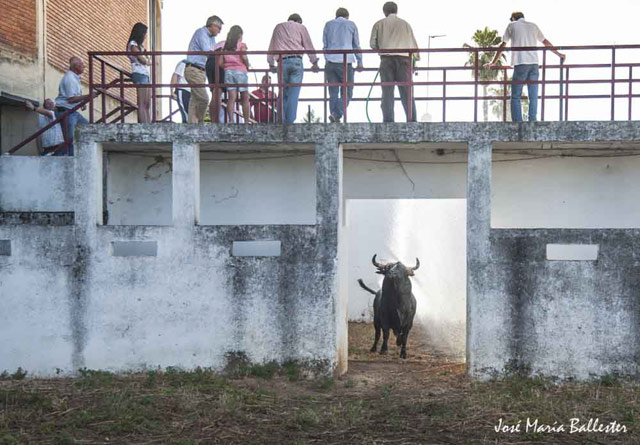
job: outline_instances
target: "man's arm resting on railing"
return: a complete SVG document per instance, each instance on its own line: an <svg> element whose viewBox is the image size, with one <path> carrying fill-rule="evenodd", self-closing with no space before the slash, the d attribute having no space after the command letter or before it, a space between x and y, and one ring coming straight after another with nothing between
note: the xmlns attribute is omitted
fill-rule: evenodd
<svg viewBox="0 0 640 445"><path fill-rule="evenodd" d="M490 63L484 65L485 68L493 68L496 66L497 62L502 56L503 51L507 44L507 43L503 41L499 47L493 59Z"/></svg>
<svg viewBox="0 0 640 445"><path fill-rule="evenodd" d="M557 49L553 46L551 42L550 42L546 39L545 39L541 42L545 45L543 46L550 48L552 52L558 56L562 61L563 63L566 59L566 55L557 51Z"/></svg>
<svg viewBox="0 0 640 445"><path fill-rule="evenodd" d="M91 96L88 94L85 95L73 96L67 99L67 102L72 103L76 103L81 102L89 98Z"/></svg>

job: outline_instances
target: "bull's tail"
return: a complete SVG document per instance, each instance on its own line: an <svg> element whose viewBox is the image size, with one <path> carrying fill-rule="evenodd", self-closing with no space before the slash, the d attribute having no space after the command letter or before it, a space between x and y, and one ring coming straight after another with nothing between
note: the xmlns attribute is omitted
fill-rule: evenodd
<svg viewBox="0 0 640 445"><path fill-rule="evenodd" d="M371 289L365 285L362 279L358 279L358 282L363 289L374 295L376 295L376 292Z"/></svg>

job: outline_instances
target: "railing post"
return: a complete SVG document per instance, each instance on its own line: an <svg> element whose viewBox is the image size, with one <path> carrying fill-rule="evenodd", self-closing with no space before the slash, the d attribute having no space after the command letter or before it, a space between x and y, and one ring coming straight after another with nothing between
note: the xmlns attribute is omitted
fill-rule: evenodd
<svg viewBox="0 0 640 445"><path fill-rule="evenodd" d="M101 104L102 124L106 124L106 95L105 93L107 88L106 83L106 69L105 64L103 59L101 62L101 83L102 97Z"/></svg>
<svg viewBox="0 0 640 445"><path fill-rule="evenodd" d="M347 77L348 79L347 72L347 55L345 51L343 54L343 61L342 65L343 69L342 83L341 92L341 98L343 105L343 114L344 122L347 123L347 108L348 104L347 99Z"/></svg>
<svg viewBox="0 0 640 445"><path fill-rule="evenodd" d="M283 58L282 54L279 54L278 63L278 86L280 89L280 93L278 101L279 117L279 122L282 123L284 122L284 90L285 88L283 78L283 65L282 67Z"/></svg>
<svg viewBox="0 0 640 445"><path fill-rule="evenodd" d="M564 103L565 107L564 116L565 121L568 121L568 117L569 97L569 67L567 67L566 70L566 78L565 99Z"/></svg>
<svg viewBox="0 0 640 445"><path fill-rule="evenodd" d="M157 113L156 94L156 57L154 52L152 56L151 76L152 78L151 86L152 90L151 98L152 102L152 117L151 122L156 122Z"/></svg>
<svg viewBox="0 0 640 445"><path fill-rule="evenodd" d="M507 89L508 85L507 78L508 80L507 73L507 69L503 67L503 118L503 122L507 122Z"/></svg>
<svg viewBox="0 0 640 445"><path fill-rule="evenodd" d="M94 123L94 116L93 93L94 88L93 81L93 55L89 53L89 98L90 96L89 105L89 119L90 123Z"/></svg>
<svg viewBox="0 0 640 445"><path fill-rule="evenodd" d="M546 47L544 47L543 50L542 76L541 109L541 121L545 121L545 108L546 86L546 64L547 54ZM532 99L529 96L529 107ZM527 85L528 83L530 81L527 81Z"/></svg>
<svg viewBox="0 0 640 445"><path fill-rule="evenodd" d="M615 120L615 81L616 75L615 71L616 61L616 51L615 47L612 47L612 51L611 74L611 121Z"/></svg>
<svg viewBox="0 0 640 445"><path fill-rule="evenodd" d="M478 49L474 49L474 122L478 122L478 83L479 71L478 73L479 65L479 53Z"/></svg>
<svg viewBox="0 0 640 445"><path fill-rule="evenodd" d="M323 100L324 108L324 122L326 125L328 117L327 109L328 103L327 105L328 95L328 85L327 87L328 79L326 74L326 70L325 70L323 91L324 97L324 102Z"/></svg>
<svg viewBox="0 0 640 445"><path fill-rule="evenodd" d="M120 71L120 99L121 97L120 104L120 122L123 123L125 122L124 97L125 99L124 79L124 75L122 71Z"/></svg>
<svg viewBox="0 0 640 445"><path fill-rule="evenodd" d="M632 92L633 82L633 66L629 66L629 77L628 98L628 121L632 120L632 100L633 96Z"/></svg>
<svg viewBox="0 0 640 445"><path fill-rule="evenodd" d="M409 52L409 85L407 85L408 89L407 102L408 102L407 107L408 111L407 112L408 119L406 120L409 122L413 122L414 118L413 113L413 58L413 52L411 49Z"/></svg>
<svg viewBox="0 0 640 445"><path fill-rule="evenodd" d="M564 63L563 59L560 59L560 63L559 84L559 121L563 122L563 104L564 100L563 96L564 92L564 84L563 86L564 77L563 72L564 74L564 69L563 65Z"/></svg>
<svg viewBox="0 0 640 445"><path fill-rule="evenodd" d="M446 123L446 81L447 83L446 69L443 69L443 93L442 114L442 121ZM427 97L427 105L428 103L429 97Z"/></svg>

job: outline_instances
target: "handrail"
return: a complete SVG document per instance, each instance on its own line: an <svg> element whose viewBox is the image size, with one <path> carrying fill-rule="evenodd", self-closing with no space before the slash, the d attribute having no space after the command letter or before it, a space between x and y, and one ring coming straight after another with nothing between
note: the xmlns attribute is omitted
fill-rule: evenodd
<svg viewBox="0 0 640 445"><path fill-rule="evenodd" d="M637 74L640 64L615 56L625 50L640 50L640 45L636 44L609 45L563 46L554 47L559 51L598 51L611 56L592 64L580 63L579 58L574 59L577 63L563 64L548 56L552 48L535 46L507 47L501 49L505 54L520 51L542 51L540 79L536 81L512 81L508 72L514 68L506 65L497 68L498 74L494 76L486 76L488 68L478 63L480 54L487 52L496 54L497 47L417 48L377 49L274 51L263 50L255 51L215 51L216 55L272 56L278 66L275 71L277 78L270 86L279 90L278 98L271 109L277 109L277 120L283 122L283 88L288 87L318 87L324 88L324 97L305 94L298 99L300 103L325 102L325 123L327 120L327 88L333 87L348 88L371 86L386 87L390 86L407 87L408 101L442 102L442 120L446 122L447 104L470 100L473 104L473 121L479 121L479 104L485 104L489 101L500 108L490 114L502 113L502 120L507 120L507 102L511 97L508 89L513 85L539 85L540 112L538 117L543 121L551 109L545 102L551 100L560 102L558 119L567 120L568 102L575 99L611 99L611 119L615 119L616 101L620 99L628 99L628 120L632 117L633 100L639 96L631 91L634 83L639 83L640 79L632 77L634 68ZM298 55L302 57L326 55L342 55L343 71L347 64L347 56L352 54L405 55L413 56L431 54L461 54L470 55L471 63L445 63L440 66L409 66L409 75L405 82L381 82L348 82L346 74L339 82L301 82L284 84L282 73L282 57L289 55ZM152 97L161 100L167 100L162 90L166 88L181 88L181 84L163 83L157 80L156 63L163 56L212 55L211 51L145 51L136 55L147 55L154 63L150 71L151 82L147 85L137 85L120 81L115 87L120 88L122 100L126 91L131 88L141 89L150 88ZM135 55L128 51L90 51L89 55L90 79L90 89L104 88L104 69L116 67L107 59L112 56L120 57ZM215 79L213 83L189 84L193 88L248 87L260 87L260 83L226 84L223 79ZM414 79L412 75L425 72L441 74L441 81ZM425 95L413 89L423 87L436 87L437 95ZM351 102L380 101L379 94L374 97L352 97ZM580 85L594 85L593 91L582 91L578 88L569 89L569 84ZM159 119L154 111L152 121L171 121L174 113L170 112L168 116ZM89 120L106 122L105 111L94 120L92 107ZM611 90L606 94L594 88L598 85L609 85ZM575 71L590 69L590 77L575 75ZM407 109L408 120L416 120L411 106ZM344 122L346 122L347 99L343 97ZM271 68L252 69L248 73L271 71ZM363 71L370 73L376 72L379 68L370 66ZM157 108L156 100L152 100L152 110ZM620 69L628 70L628 77L621 73ZM92 76L92 65L96 70L97 77ZM456 116L461 116L459 107ZM464 79L464 73L471 75Z"/></svg>
<svg viewBox="0 0 640 445"><path fill-rule="evenodd" d="M67 119L71 114L84 106L89 102L90 98L88 98L81 101L76 105L51 122L34 133L8 151L6 154L11 155L27 144L31 142L44 133L48 130L59 124ZM65 147L70 144L69 140L65 139L63 146L58 148L59 149Z"/></svg>
<svg viewBox="0 0 640 445"><path fill-rule="evenodd" d="M33 141L50 129L56 125L61 124L73 113L87 105L92 100L102 94L109 94L105 91L96 89L96 92L93 97L90 95L85 99L82 100L48 124L41 128L9 150L6 154L10 156L29 143ZM53 152L55 152L70 145L72 143L73 135L70 135L70 139L65 138L64 143ZM109 85L115 85L116 79L114 79ZM63 136L65 133L63 130Z"/></svg>

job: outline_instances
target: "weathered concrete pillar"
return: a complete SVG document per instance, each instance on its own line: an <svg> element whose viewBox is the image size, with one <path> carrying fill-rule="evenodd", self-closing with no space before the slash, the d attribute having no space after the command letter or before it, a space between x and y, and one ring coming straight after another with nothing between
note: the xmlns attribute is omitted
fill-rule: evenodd
<svg viewBox="0 0 640 445"><path fill-rule="evenodd" d="M200 200L200 161L199 146L191 142L174 141L172 148L172 218L174 226L190 227L198 224L200 210L199 206Z"/></svg>
<svg viewBox="0 0 640 445"><path fill-rule="evenodd" d="M87 313L90 302L91 267L93 254L97 246L97 227L103 224L103 155L102 144L95 142L86 132L78 132L75 144L75 198L74 215L76 236L73 261L69 276L70 288L69 299L70 321L70 328L72 344L72 365L75 371L85 367L85 350L88 340Z"/></svg>
<svg viewBox="0 0 640 445"><path fill-rule="evenodd" d="M510 305L494 290L492 283L499 277L492 276L490 267L491 255L490 233L491 229L491 190L492 144L490 140L471 140L468 147L467 215L467 365L471 375L480 378L487 378L503 370L504 364L510 359L509 336Z"/></svg>
<svg viewBox="0 0 640 445"><path fill-rule="evenodd" d="M342 194L342 149L336 137L327 137L323 142L316 144L315 150L316 168L316 223L317 227L316 266L316 276L314 280L318 289L317 295L323 295L323 300L318 302L318 308L324 316L316 318L327 324L328 319L332 324L327 333L327 356L334 358L330 360L328 371L339 375L347 370L347 330L346 305L340 301L338 278L338 251L339 233L341 224Z"/></svg>

